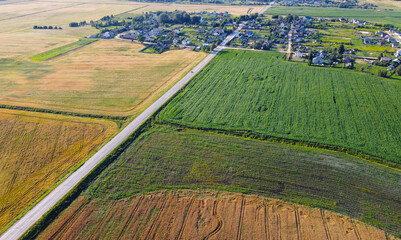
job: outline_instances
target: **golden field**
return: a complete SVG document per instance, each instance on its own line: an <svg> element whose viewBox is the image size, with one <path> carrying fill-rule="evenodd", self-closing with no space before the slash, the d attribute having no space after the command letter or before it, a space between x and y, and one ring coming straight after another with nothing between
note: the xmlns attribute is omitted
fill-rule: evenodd
<svg viewBox="0 0 401 240"><path fill-rule="evenodd" d="M139 52L144 46L121 40L100 40L76 51L60 57L42 63L32 62L17 63L13 61L3 60L3 65L0 65L0 69L4 74L0 76L0 103L4 104L42 108L74 112L108 115L134 115L148 106L169 87L205 57L206 53L199 53L187 50L177 50L165 52L161 54L148 54Z"/></svg>
<svg viewBox="0 0 401 240"><path fill-rule="evenodd" d="M320 240L324 239L359 240L393 240L397 239L381 230L340 214L274 199L270 199L253 195L246 195L222 192L204 191L174 191L172 192L155 192L122 199L105 201L99 200L90 200L85 195L78 198L44 231L39 235L38 239L192 239L245 239L264 240L297 239Z"/></svg>
<svg viewBox="0 0 401 240"><path fill-rule="evenodd" d="M39 113L0 109L0 229L2 228L37 199L69 171L82 162L107 139L117 131L118 127L113 121L99 120Z"/></svg>

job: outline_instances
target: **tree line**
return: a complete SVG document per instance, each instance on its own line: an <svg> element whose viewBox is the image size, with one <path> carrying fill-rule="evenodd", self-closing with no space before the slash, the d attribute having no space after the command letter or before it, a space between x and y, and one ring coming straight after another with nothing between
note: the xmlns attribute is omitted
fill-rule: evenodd
<svg viewBox="0 0 401 240"><path fill-rule="evenodd" d="M48 25L50 26L39 26L35 25L34 24L33 29L60 29L61 31L62 27L52 26Z"/></svg>

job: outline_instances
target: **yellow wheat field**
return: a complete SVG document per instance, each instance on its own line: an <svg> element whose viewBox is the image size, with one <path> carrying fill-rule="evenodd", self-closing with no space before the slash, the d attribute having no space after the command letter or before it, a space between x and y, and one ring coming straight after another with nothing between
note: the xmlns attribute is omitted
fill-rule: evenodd
<svg viewBox="0 0 401 240"><path fill-rule="evenodd" d="M31 204L64 175L84 160L108 138L118 130L115 122L74 117L67 117L55 115L11 110L0 109L0 229L17 216L20 212Z"/></svg>

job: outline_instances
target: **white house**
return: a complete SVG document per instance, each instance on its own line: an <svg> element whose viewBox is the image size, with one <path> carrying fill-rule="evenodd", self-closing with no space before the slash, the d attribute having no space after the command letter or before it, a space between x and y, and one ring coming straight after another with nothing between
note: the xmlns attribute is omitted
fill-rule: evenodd
<svg viewBox="0 0 401 240"><path fill-rule="evenodd" d="M301 58L303 57L303 53L300 51L296 51L294 55L296 56L294 57Z"/></svg>
<svg viewBox="0 0 401 240"><path fill-rule="evenodd" d="M398 49L395 53L395 57L401 57L401 49Z"/></svg>
<svg viewBox="0 0 401 240"><path fill-rule="evenodd" d="M182 44L185 45L189 45L190 43L190 41L186 39L184 39L183 41L182 39Z"/></svg>
<svg viewBox="0 0 401 240"><path fill-rule="evenodd" d="M325 59L321 56L318 56L312 59L312 61L313 64L319 64L319 65L323 64L324 60Z"/></svg>

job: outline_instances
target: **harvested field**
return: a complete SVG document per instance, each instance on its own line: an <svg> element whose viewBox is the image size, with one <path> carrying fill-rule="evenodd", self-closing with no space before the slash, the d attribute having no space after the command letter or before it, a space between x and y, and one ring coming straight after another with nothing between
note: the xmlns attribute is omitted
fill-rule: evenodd
<svg viewBox="0 0 401 240"><path fill-rule="evenodd" d="M349 70L312 67L303 64L284 61L283 54L276 53L233 50L222 52L191 81L182 92L167 105L160 113L160 120L198 128L243 131L282 138L337 146L352 150L355 154L364 153L381 158L389 164L401 166L401 100L399 92L401 92L401 81L386 79Z"/></svg>
<svg viewBox="0 0 401 240"><path fill-rule="evenodd" d="M336 213L284 202L279 200L260 197L253 195L243 195L224 192L201 191L174 191L172 192L155 192L119 200L90 200L85 197L81 197L76 201L54 222L40 235L37 239L238 239L272 240L279 239L306 239L310 240L335 239L375 240L396 239L386 234L381 230Z"/></svg>
<svg viewBox="0 0 401 240"><path fill-rule="evenodd" d="M109 137L117 131L117 126L114 122L108 121L37 113L0 109L0 229L2 228L58 181L64 175L80 163Z"/></svg>
<svg viewBox="0 0 401 240"><path fill-rule="evenodd" d="M143 110L148 106L181 77L205 57L207 53L199 53L187 50L178 50L170 51L160 54L148 54L139 52L144 46L140 44L134 44L129 41L117 40L100 40L76 51L71 52L66 55L41 63L35 62L17 62L10 60L4 60L0 66L0 70L4 73L0 78L0 103L4 104L31 107L43 108L73 112L88 113L104 115L134 115Z"/></svg>

